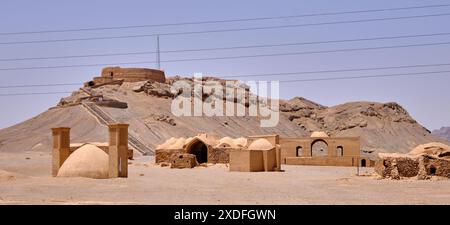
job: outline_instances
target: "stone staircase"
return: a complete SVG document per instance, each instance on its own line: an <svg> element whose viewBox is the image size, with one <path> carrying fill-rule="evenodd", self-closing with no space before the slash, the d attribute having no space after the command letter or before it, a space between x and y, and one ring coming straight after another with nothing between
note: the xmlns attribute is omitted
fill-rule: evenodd
<svg viewBox="0 0 450 225"><path fill-rule="evenodd" d="M90 113L98 119L101 123L105 125L112 124L116 123L116 121L94 103L84 102L82 102L82 106ZM129 131L128 136L128 142L130 146L144 155L154 155L154 151L141 142L135 135L133 135L132 131Z"/></svg>

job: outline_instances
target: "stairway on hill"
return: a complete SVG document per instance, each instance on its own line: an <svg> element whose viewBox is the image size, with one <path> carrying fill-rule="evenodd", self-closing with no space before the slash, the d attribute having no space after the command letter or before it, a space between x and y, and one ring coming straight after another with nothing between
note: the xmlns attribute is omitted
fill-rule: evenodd
<svg viewBox="0 0 450 225"><path fill-rule="evenodd" d="M105 112L94 103L91 103L83 102L82 105L87 111L97 118L101 123L105 125L117 123L114 119ZM130 146L138 151L144 155L154 155L154 151L141 142L132 132L131 129L128 134L128 142Z"/></svg>

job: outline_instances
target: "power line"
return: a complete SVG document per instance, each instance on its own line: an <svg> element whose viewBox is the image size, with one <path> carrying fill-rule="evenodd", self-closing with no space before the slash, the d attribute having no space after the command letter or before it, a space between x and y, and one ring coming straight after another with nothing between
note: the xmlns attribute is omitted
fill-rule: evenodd
<svg viewBox="0 0 450 225"><path fill-rule="evenodd" d="M450 63L442 63L438 64L423 64L407 65L393 66L379 67L357 68L344 69L328 70L304 71L288 72L279 73L259 74L245 74L229 76L220 76L221 78L244 77L258 77L273 76L294 75L317 74L344 72L368 71L380 70L395 69L417 68L428 67L435 67L450 66ZM18 88L33 87L41 87L64 86L69 86L84 85L81 83L55 83L53 84L36 84L18 85L14 85L0 86L0 89Z"/></svg>
<svg viewBox="0 0 450 225"><path fill-rule="evenodd" d="M450 70L444 70L443 71L439 71L417 72L406 73L388 74L371 75L365 76L352 76L336 77L318 78L306 79L286 80L282 80L278 82L282 83L286 83L305 82L322 81L345 80L376 78L395 77L412 76L435 75L441 75L445 73L450 73ZM72 92L37 92L35 93L16 93L0 94L0 96L10 96L31 95L38 95L61 94L67 94ZM450 74L446 74L444 75L448 75Z"/></svg>
<svg viewBox="0 0 450 225"><path fill-rule="evenodd" d="M0 89L19 88L38 87L46 87L63 86L73 86L82 85L82 83L58 83L56 84L37 84L19 85L12 85L0 86Z"/></svg>
<svg viewBox="0 0 450 225"><path fill-rule="evenodd" d="M199 21L189 22L171 23L155 24L137 25L121 26L99 27L84 28L64 29L30 31L8 32L0 33L2 36L9 35L34 34L51 33L76 32L83 31L110 30L127 29L138 28L159 27L172 26L193 25L208 24L221 23L240 22L251 21L266 20L285 19L294 18L309 17L322 16L339 15L360 13L381 12L388 11L409 10L413 9L434 8L448 7L450 4L441 4L439 5L431 5L417 6L405 7L389 8L379 9L359 10L353 11L331 12L316 13L310 14L305 14L285 16L264 17L248 18L235 19L221 20Z"/></svg>
<svg viewBox="0 0 450 225"><path fill-rule="evenodd" d="M2 96L18 96L35 95L43 95L60 94L69 94L72 92L37 92L33 93L14 93L4 94L0 94L0 98Z"/></svg>
<svg viewBox="0 0 450 225"><path fill-rule="evenodd" d="M329 25L344 24L358 23L369 22L382 21L395 20L410 19L432 17L446 16L450 15L450 13L442 13L440 14L432 14L411 16L395 17L368 19L355 20L339 21L330 22L312 23L302 24L286 25L255 27L225 29L194 31L181 32L163 33L145 34L137 35L115 36L100 37L78 38L62 39L40 40L25 41L5 42L0 42L0 45L32 44L39 43L52 43L61 42L84 41L100 40L119 39L123 39L144 37L165 36L177 35L200 34L211 33L234 32L242 31L274 29L300 27Z"/></svg>
<svg viewBox="0 0 450 225"><path fill-rule="evenodd" d="M370 75L366 76L352 76L338 77L318 78L307 79L289 80L282 80L278 82L282 83L305 82L320 81L321 81L344 80L374 78L392 77L409 76L418 76L431 74L438 75L444 73L449 73L450 71L450 70L446 70L442 71L438 71L420 72L405 73L393 74ZM448 75L450 74L445 74Z"/></svg>
<svg viewBox="0 0 450 225"><path fill-rule="evenodd" d="M442 33L420 34L409 35L389 36L380 37L364 38L352 39L332 40L320 41L304 42L286 43L276 44L254 45L241 46L223 47L210 48L188 49L157 51L128 52L124 53L93 54L83 55L52 56L38 57L18 58L0 59L0 61L19 61L36 60L59 59L79 58L98 57L116 56L137 55L141 55L163 53L172 53L191 52L208 51L225 50L244 49L255 48L278 47L287 46L306 45L336 43L354 42L363 41L386 40L396 39L411 38L424 37L441 36L445 36L450 35L449 31Z"/></svg>
<svg viewBox="0 0 450 225"><path fill-rule="evenodd" d="M230 56L220 57L198 58L183 59L165 60L160 62L176 62L197 61L220 60L230 59L253 58L263 57L282 56L296 55L315 54L327 53L348 52L356 51L375 50L385 49L402 48L411 47L428 46L445 45L450 44L450 42L441 42L439 43L414 44L408 45L385 46L377 47L358 48L340 49L335 50L313 51L300 52L280 53L265 54L253 55Z"/></svg>
<svg viewBox="0 0 450 225"><path fill-rule="evenodd" d="M197 58L183 59L163 60L159 62L167 62L171 63L176 62L202 61L217 60L235 59L248 58L268 57L279 56L285 56L300 55L317 54L330 53L347 52L362 51L371 50L392 49L397 48L418 47L429 46L448 45L450 42L440 42L438 43L434 43L414 44L406 45L384 46L377 47L357 48L341 49L331 50L315 51L297 52L281 53L263 54L251 55L231 56L219 57ZM41 69L54 69L63 68L86 67L100 66L117 65L122 65L145 64L156 63L156 61L142 61L138 62L118 62L114 63L92 64L66 65L56 66L49 66L27 67L5 68L0 68L0 71L30 70Z"/></svg>
<svg viewBox="0 0 450 225"><path fill-rule="evenodd" d="M290 72L277 73L255 74L244 74L238 75L224 76L220 76L223 78L246 77L260 77L273 76L294 75L316 74L327 73L349 72L368 71L378 70L397 69L414 68L429 67L450 66L450 63L442 63L440 64L424 64L408 65L394 66L380 67L358 68L343 69L329 70L304 71Z"/></svg>

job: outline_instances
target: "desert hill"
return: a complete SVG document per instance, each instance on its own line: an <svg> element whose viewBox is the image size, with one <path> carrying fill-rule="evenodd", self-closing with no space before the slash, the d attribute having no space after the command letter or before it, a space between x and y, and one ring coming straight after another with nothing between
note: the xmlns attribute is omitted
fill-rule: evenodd
<svg viewBox="0 0 450 225"><path fill-rule="evenodd" d="M211 132L223 136L237 137L251 135L277 133L284 137L309 136L312 131L322 130L333 136L361 136L363 153L374 156L376 152L408 152L416 145L434 141L441 141L413 119L406 110L396 103L352 102L331 107L327 107L300 97L287 100L280 100L280 109L281 113L278 126L270 128L261 128L259 118L250 116L238 117L176 117L172 115L170 108L173 95L170 91L170 84L177 80L189 78L174 77L166 79L165 84L151 81L145 82L130 82L116 83L94 87L85 87L75 91L72 95L62 99L57 106L46 111L33 118L8 128L0 130L0 151L51 151L51 135L50 128L62 126L71 127L71 136L72 142L107 142L107 130L105 124L109 121L130 123L130 132L136 140L151 150L171 137L182 137L193 136L201 132ZM103 119L94 115L96 111L103 115ZM207 78L222 81L216 78Z"/></svg>

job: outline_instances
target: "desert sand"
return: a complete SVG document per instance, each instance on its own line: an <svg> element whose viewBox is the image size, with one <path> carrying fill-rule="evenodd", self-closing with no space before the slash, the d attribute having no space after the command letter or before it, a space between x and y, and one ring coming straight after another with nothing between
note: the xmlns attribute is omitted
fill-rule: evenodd
<svg viewBox="0 0 450 225"><path fill-rule="evenodd" d="M135 160L130 161L129 170L129 178L107 179L100 179L51 177L51 157L49 153L33 152L24 152L20 153L0 153L0 204L450 204L450 180L446 179L418 180L410 179L397 181L393 180L379 180L373 173L373 168L361 168L361 176L356 176L356 169L348 167L330 167L296 166L283 165L284 172L265 172L255 173L229 172L226 164L219 164L191 169L172 169L153 164L154 158L150 156L137 156Z"/></svg>

